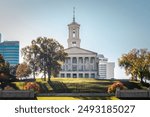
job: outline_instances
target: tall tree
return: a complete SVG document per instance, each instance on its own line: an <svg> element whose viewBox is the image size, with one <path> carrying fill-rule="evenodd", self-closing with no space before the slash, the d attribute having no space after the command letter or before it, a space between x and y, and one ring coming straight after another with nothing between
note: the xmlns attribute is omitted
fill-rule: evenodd
<svg viewBox="0 0 150 117"><path fill-rule="evenodd" d="M25 48L22 48L22 55L25 57L23 57L25 61L30 67L32 71L34 79L35 79L36 76L38 72L38 67L40 63L39 62L39 54L40 48L36 45L34 40L32 41L30 46L26 46Z"/></svg>
<svg viewBox="0 0 150 117"><path fill-rule="evenodd" d="M127 75L131 75L132 79L135 79L140 78L142 84L143 82L143 78L149 79L147 78L149 78L150 70L150 53L147 49L143 49L137 50L138 49L134 49L132 50L128 53L127 54L123 54L121 58L119 58L119 66L124 68L126 72Z"/></svg>
<svg viewBox="0 0 150 117"><path fill-rule="evenodd" d="M59 63L60 61L63 62L65 61L65 57L67 56L67 53L64 52L64 47L61 45L55 40L51 38L43 37L44 38L40 37L35 40L33 40L31 46L28 46L24 48L23 47L22 52L25 60L29 62L30 65L31 61L34 61L34 65L37 66L39 71L42 72L43 72L45 79L47 74L48 77L48 80L49 82L52 74L53 73L58 73L58 72L60 69L60 65ZM26 48L28 48L28 51L24 51L25 49Z"/></svg>

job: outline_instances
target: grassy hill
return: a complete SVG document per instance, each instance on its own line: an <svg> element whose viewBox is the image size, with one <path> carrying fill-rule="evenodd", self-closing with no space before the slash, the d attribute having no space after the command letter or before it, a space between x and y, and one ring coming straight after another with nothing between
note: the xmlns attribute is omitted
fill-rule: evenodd
<svg viewBox="0 0 150 117"><path fill-rule="evenodd" d="M114 83L112 82L121 81L124 85L125 89L146 89L147 87L141 85L140 82L136 81L122 80L103 80L88 78L53 78L52 77L51 82L43 81L40 79L36 79L36 82L38 82L42 90L42 93L100 93L107 92L108 86L112 84ZM25 82L16 82L17 87L19 87L19 89L22 89L25 84Z"/></svg>
<svg viewBox="0 0 150 117"><path fill-rule="evenodd" d="M42 94L49 93L51 94L56 93L76 93L80 94L87 93L107 93L108 86L109 86L115 82L120 81L124 84L124 88L127 89L146 89L150 86L149 85L145 86L141 85L139 81L120 80L104 80L100 79L84 78L53 78L52 77L51 82L44 81L39 78L37 78L35 82L37 82L40 86L42 90L41 92ZM68 98L67 94L65 97L56 95L46 96L47 95L43 96L38 95L37 98L39 100L79 100L114 100L119 99L114 96L79 96L81 95L73 96L69 96ZM19 82L14 82L10 84L10 85L16 89L18 89L22 90L25 85L27 81L21 81Z"/></svg>
<svg viewBox="0 0 150 117"><path fill-rule="evenodd" d="M52 77L51 82L45 82L40 80L36 80L38 81L42 88L46 88L44 90L48 92L62 93L66 92L64 93L94 93L107 92L108 85L110 85L115 81L102 80L98 80L90 78L89 79L83 78L53 78Z"/></svg>

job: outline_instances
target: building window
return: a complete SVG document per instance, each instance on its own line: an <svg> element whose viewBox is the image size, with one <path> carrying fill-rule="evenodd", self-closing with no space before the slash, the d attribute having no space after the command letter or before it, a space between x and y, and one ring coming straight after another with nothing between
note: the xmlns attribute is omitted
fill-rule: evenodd
<svg viewBox="0 0 150 117"><path fill-rule="evenodd" d="M65 71L65 65L62 66L62 71Z"/></svg>
<svg viewBox="0 0 150 117"><path fill-rule="evenodd" d="M90 60L90 63L94 63L94 58L93 56Z"/></svg>
<svg viewBox="0 0 150 117"><path fill-rule="evenodd" d="M72 68L73 71L77 71L77 65L73 65Z"/></svg>
<svg viewBox="0 0 150 117"><path fill-rule="evenodd" d="M79 78L83 78L83 74L81 73L79 73Z"/></svg>
<svg viewBox="0 0 150 117"><path fill-rule="evenodd" d="M73 61L71 62L76 63L77 63L77 58L75 57L73 57Z"/></svg>
<svg viewBox="0 0 150 117"><path fill-rule="evenodd" d="M73 29L73 38L75 38L75 29Z"/></svg>
<svg viewBox="0 0 150 117"><path fill-rule="evenodd" d="M79 71L83 71L83 65L80 65L79 67Z"/></svg>
<svg viewBox="0 0 150 117"><path fill-rule="evenodd" d="M72 42L72 46L75 47L76 46L76 42Z"/></svg>
<svg viewBox="0 0 150 117"><path fill-rule="evenodd" d="M66 65L66 71L68 71L68 65Z"/></svg>
<svg viewBox="0 0 150 117"><path fill-rule="evenodd" d="M73 74L73 78L77 78L77 74Z"/></svg>
<svg viewBox="0 0 150 117"><path fill-rule="evenodd" d="M79 57L79 63L83 63L83 58L81 57Z"/></svg>
<svg viewBox="0 0 150 117"><path fill-rule="evenodd" d="M71 74L67 74L67 78L70 78L71 76Z"/></svg>
<svg viewBox="0 0 150 117"><path fill-rule="evenodd" d="M89 58L87 57L85 57L85 63L89 63Z"/></svg>
<svg viewBox="0 0 150 117"><path fill-rule="evenodd" d="M65 61L66 65L68 62L68 58L66 58Z"/></svg>
<svg viewBox="0 0 150 117"><path fill-rule="evenodd" d="M95 78L95 74L93 72L91 75L91 78Z"/></svg>
<svg viewBox="0 0 150 117"><path fill-rule="evenodd" d="M89 66L90 67L89 65L85 65L85 71L89 71L90 70Z"/></svg>
<svg viewBox="0 0 150 117"><path fill-rule="evenodd" d="M87 72L85 75L85 78L89 78L89 74Z"/></svg>
<svg viewBox="0 0 150 117"><path fill-rule="evenodd" d="M65 76L64 72L63 74L62 72L61 77L64 78Z"/></svg>

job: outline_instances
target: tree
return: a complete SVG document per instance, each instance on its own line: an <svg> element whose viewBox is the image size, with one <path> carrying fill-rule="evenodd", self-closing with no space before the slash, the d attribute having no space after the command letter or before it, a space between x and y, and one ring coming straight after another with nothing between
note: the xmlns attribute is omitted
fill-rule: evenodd
<svg viewBox="0 0 150 117"><path fill-rule="evenodd" d="M32 41L30 46L26 46L25 48L22 48L22 55L24 56L23 59L24 59L27 64L28 62L28 64L30 67L32 71L34 79L35 79L36 74L37 76L38 66L40 65L39 56L40 48L36 45L34 40Z"/></svg>
<svg viewBox="0 0 150 117"><path fill-rule="evenodd" d="M143 49L137 50L138 49L134 49L132 50L128 53L127 54L123 54L119 60L118 60L119 62L119 66L125 69L127 75L131 75L131 76L133 80L137 80L137 78L140 78L142 84L143 82L144 77L145 79L149 79L150 73L150 53L147 49Z"/></svg>
<svg viewBox="0 0 150 117"><path fill-rule="evenodd" d="M3 83L7 83L13 81L15 81L16 77L14 75L10 74L10 67L9 63L5 61L2 55L0 53L0 82Z"/></svg>
<svg viewBox="0 0 150 117"><path fill-rule="evenodd" d="M30 68L36 70L42 73L43 73L44 77L45 79L47 74L48 78L48 81L50 81L51 75L53 75L59 73L61 66L59 61L64 62L67 55L68 54L64 52L64 47L61 45L55 40L51 38L43 37L44 38L40 37L35 40L32 41L31 46L28 46L22 49L22 53L24 57L25 60L30 64L32 63L34 67L34 68ZM34 69L35 67L37 69ZM27 48L29 49L26 49Z"/></svg>
<svg viewBox="0 0 150 117"><path fill-rule="evenodd" d="M10 73L11 75L16 76L16 72L17 68L19 65L19 64L15 65L9 67Z"/></svg>
<svg viewBox="0 0 150 117"><path fill-rule="evenodd" d="M27 77L31 74L31 70L29 66L28 67L27 63L23 62L25 63L20 64L17 68L16 72L17 78Z"/></svg>
<svg viewBox="0 0 150 117"><path fill-rule="evenodd" d="M2 55L0 53L0 73L8 73L9 75L9 63L5 61Z"/></svg>

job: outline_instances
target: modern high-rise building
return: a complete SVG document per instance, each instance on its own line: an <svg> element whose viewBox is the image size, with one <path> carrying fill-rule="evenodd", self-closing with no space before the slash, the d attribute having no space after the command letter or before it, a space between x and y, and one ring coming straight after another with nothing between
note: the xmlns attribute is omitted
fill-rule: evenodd
<svg viewBox="0 0 150 117"><path fill-rule="evenodd" d="M10 65L17 65L19 62L19 41L3 41L5 42L0 42L0 54L4 57L5 61L9 62Z"/></svg>
<svg viewBox="0 0 150 117"><path fill-rule="evenodd" d="M0 34L0 44L1 42L1 32Z"/></svg>

